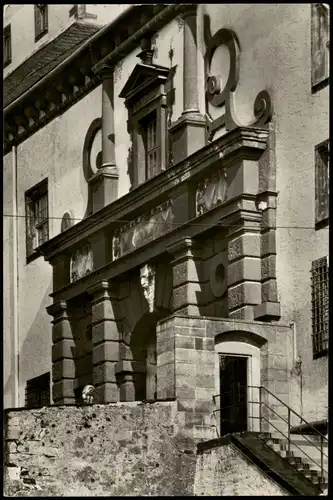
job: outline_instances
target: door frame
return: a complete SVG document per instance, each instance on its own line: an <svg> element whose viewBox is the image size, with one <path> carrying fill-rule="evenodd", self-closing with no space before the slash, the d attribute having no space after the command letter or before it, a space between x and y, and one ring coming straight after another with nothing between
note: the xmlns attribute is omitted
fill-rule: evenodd
<svg viewBox="0 0 333 500"><path fill-rule="evenodd" d="M215 344L215 351L216 355L215 364L215 395L220 394L220 374L219 355L246 357L248 358L247 367L247 386L260 386L260 348L244 342L232 341L223 341ZM247 427L248 431L254 431L258 432L260 430L259 415L259 391L248 387L247 398L248 403L247 412L248 417L247 422ZM215 402L216 408L214 409L219 409L219 398L216 398ZM219 411L217 414L217 421L219 421ZM220 435L220 429L218 425L218 432Z"/></svg>

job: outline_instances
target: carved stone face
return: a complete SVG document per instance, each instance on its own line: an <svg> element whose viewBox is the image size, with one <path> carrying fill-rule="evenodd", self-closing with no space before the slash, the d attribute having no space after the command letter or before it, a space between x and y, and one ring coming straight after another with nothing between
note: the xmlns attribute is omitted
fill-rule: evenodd
<svg viewBox="0 0 333 500"><path fill-rule="evenodd" d="M140 270L140 280L141 286L143 290L143 293L148 302L149 307L149 311L152 312L154 307L155 284L155 270L151 265L145 264Z"/></svg>

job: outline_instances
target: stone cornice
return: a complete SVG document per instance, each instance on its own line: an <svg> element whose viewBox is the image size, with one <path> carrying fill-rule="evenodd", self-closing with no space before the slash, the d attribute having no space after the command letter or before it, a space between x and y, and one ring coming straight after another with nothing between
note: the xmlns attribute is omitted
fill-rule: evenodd
<svg viewBox="0 0 333 500"><path fill-rule="evenodd" d="M136 7L137 11L129 8L128 19L125 12L120 20L109 24L107 28L102 28L83 51L78 51L77 57L71 57L59 66L59 72L55 69L50 77L45 78L22 97L18 99L4 111L4 155L8 152L13 145L18 145L23 141L85 96L101 83L101 76L94 71L96 64L101 70L105 65L104 57L108 54L109 59L113 66L139 45L143 33L152 34L157 31L174 17L187 8L187 4L179 5L147 4ZM109 35L112 29L112 36Z"/></svg>
<svg viewBox="0 0 333 500"><path fill-rule="evenodd" d="M203 171L208 174L210 166L223 159L223 167L227 166L236 159L249 158L258 159L265 149L269 131L262 129L241 127L216 140L177 164L169 168L104 208L46 242L40 249L46 260L50 260L58 253L64 251L74 244L98 231L100 231L113 224L114 228L118 227L121 222L135 218L135 213L143 213L146 206L151 206L155 199L159 199L159 203L165 201L172 190L173 194L189 180L193 180ZM163 192L163 201L160 197Z"/></svg>

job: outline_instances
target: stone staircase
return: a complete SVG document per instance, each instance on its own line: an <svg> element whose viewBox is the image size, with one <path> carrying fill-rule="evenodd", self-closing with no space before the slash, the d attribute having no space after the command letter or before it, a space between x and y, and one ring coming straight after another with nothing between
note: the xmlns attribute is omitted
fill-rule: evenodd
<svg viewBox="0 0 333 500"><path fill-rule="evenodd" d="M287 461L289 464L311 482L322 490L326 489L328 485L328 449L327 442L323 447L324 456L323 459L323 465L324 470L322 478L321 467L320 444L317 442L310 443L309 437L307 439L302 436L291 436L290 451L288 451L288 441L274 434L268 433L259 433L258 437L263 443L274 451Z"/></svg>

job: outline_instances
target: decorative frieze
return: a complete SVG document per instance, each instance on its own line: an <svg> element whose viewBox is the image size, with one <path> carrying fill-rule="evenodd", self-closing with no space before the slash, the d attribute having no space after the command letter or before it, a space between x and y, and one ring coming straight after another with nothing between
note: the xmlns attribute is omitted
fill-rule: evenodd
<svg viewBox="0 0 333 500"><path fill-rule="evenodd" d="M227 194L227 173L225 169L221 169L198 184L196 192L196 215L199 216L210 210L214 208L225 201Z"/></svg>
<svg viewBox="0 0 333 500"><path fill-rule="evenodd" d="M172 222L174 218L173 205L172 199L154 208L150 211L120 228L114 235L113 240L113 260L115 260L130 252L135 250L140 247L165 234L173 229Z"/></svg>
<svg viewBox="0 0 333 500"><path fill-rule="evenodd" d="M93 271L93 254L90 245L86 245L81 247L74 252L71 257L70 262L70 281L73 282L89 274Z"/></svg>

